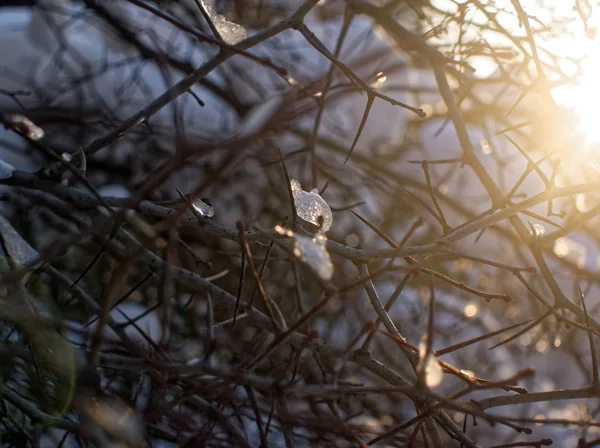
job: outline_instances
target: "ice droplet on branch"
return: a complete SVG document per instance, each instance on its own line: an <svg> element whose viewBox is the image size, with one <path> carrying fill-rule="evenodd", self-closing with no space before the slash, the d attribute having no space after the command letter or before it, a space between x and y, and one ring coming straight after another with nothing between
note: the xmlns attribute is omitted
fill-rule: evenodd
<svg viewBox="0 0 600 448"><path fill-rule="evenodd" d="M294 255L310 266L323 280L330 280L333 274L333 265L329 253L327 252L326 245L327 237L323 234L318 234L312 238L300 235L295 235Z"/></svg>
<svg viewBox="0 0 600 448"><path fill-rule="evenodd" d="M533 231L534 231L536 236L540 236L545 234L545 228L543 225L536 223L537 224L533 224Z"/></svg>
<svg viewBox="0 0 600 448"><path fill-rule="evenodd" d="M327 238L322 231L312 237L297 234L280 226L276 226L275 231L279 234L295 240L293 252L296 257L311 267L318 276L325 280L330 280L333 274L334 267L329 254L326 248Z"/></svg>
<svg viewBox="0 0 600 448"><path fill-rule="evenodd" d="M314 189L309 192L302 190L301 185L297 180L293 179L290 182L291 188L297 214L301 219L320 227L323 232L327 232L331 228L332 222L332 213L330 207L326 202L319 194L317 189ZM322 216L322 223L319 221Z"/></svg>
<svg viewBox="0 0 600 448"><path fill-rule="evenodd" d="M222 38L227 44L234 45L244 40L247 36L247 31L243 26L229 21L222 15L218 14L214 11L213 7L204 1L201 1L204 7Z"/></svg>
<svg viewBox="0 0 600 448"><path fill-rule="evenodd" d="M197 198L192 202L192 206L194 209L200 216L209 218L214 216L214 208L208 203L206 199L202 200L202 199Z"/></svg>

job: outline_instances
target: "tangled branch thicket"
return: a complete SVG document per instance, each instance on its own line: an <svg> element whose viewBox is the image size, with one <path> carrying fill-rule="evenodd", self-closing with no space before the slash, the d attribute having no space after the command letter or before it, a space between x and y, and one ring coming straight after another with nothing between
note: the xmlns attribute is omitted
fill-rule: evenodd
<svg viewBox="0 0 600 448"><path fill-rule="evenodd" d="M556 43L577 27L595 38L588 1L443 0L169 1L38 0L0 8L2 52L0 88L2 214L0 220L2 251L0 438L4 446L463 446L597 446L600 387L595 342L598 335L599 279L596 265L600 179L588 161L593 153L578 127L577 115L554 102L554 91L577 80L579 63L574 53L561 54Z"/></svg>

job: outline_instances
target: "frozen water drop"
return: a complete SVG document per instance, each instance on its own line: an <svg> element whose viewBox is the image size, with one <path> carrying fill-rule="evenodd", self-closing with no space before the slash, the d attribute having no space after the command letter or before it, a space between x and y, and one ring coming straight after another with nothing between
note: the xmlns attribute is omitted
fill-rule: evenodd
<svg viewBox="0 0 600 448"><path fill-rule="evenodd" d="M463 375L469 379L469 380L474 381L476 380L476 376L474 372L470 370L462 369L461 368L460 373Z"/></svg>
<svg viewBox="0 0 600 448"><path fill-rule="evenodd" d="M301 184L295 179L291 179L290 184L292 192L294 195L299 192L302 191L301 186Z"/></svg>
<svg viewBox="0 0 600 448"><path fill-rule="evenodd" d="M247 31L243 26L229 21L222 15L218 14L214 11L213 7L204 1L201 1L203 5L220 35L225 42L231 45L235 45L243 40L247 37Z"/></svg>
<svg viewBox="0 0 600 448"><path fill-rule="evenodd" d="M536 236L540 236L545 234L546 231L544 226L540 224L536 223L537 224L533 224L533 231L534 231Z"/></svg>
<svg viewBox="0 0 600 448"><path fill-rule="evenodd" d="M209 218L214 216L214 208L208 203L206 199L204 200L197 198L192 202L193 208L197 213L203 217L207 217Z"/></svg>
<svg viewBox="0 0 600 448"><path fill-rule="evenodd" d="M296 210L298 217L319 227L325 232L331 228L332 222L332 213L330 208L326 201L320 196L317 189L314 189L309 192L302 190L300 183L293 178L290 182Z"/></svg>
<svg viewBox="0 0 600 448"><path fill-rule="evenodd" d="M333 274L333 265L329 254L326 248L327 238L322 232L312 237L294 234L295 241L294 248L294 255L307 264L324 280L330 280Z"/></svg>

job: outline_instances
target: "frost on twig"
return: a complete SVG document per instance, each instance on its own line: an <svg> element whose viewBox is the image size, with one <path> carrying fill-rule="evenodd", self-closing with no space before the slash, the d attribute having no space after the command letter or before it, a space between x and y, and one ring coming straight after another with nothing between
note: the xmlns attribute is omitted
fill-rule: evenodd
<svg viewBox="0 0 600 448"><path fill-rule="evenodd" d="M314 189L309 192L302 190L301 185L297 180L291 179L290 183L296 210L298 217L315 225L320 227L323 232L327 232L330 228L332 224L332 213L330 208L326 201L320 196L317 189ZM322 218L322 223L320 222Z"/></svg>
<svg viewBox="0 0 600 448"><path fill-rule="evenodd" d="M247 31L243 26L229 21L222 15L216 13L211 5L202 0L202 4L222 38L227 44L234 45L244 40L247 36Z"/></svg>
<svg viewBox="0 0 600 448"><path fill-rule="evenodd" d="M312 237L297 234L290 230L287 230L280 226L276 226L275 231L279 234L295 240L293 252L296 257L312 268L317 275L324 280L330 280L333 274L333 264L326 248L327 238L322 231Z"/></svg>

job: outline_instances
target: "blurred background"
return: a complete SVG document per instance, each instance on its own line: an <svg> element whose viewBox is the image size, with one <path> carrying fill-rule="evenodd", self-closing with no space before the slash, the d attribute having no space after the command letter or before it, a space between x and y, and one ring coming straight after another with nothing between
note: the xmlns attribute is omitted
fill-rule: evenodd
<svg viewBox="0 0 600 448"><path fill-rule="evenodd" d="M586 1L481 0L161 1L36 0L0 4L0 155L2 272L0 438L4 446L498 446L598 446L598 373L594 342L598 333L599 165L597 4Z"/></svg>

